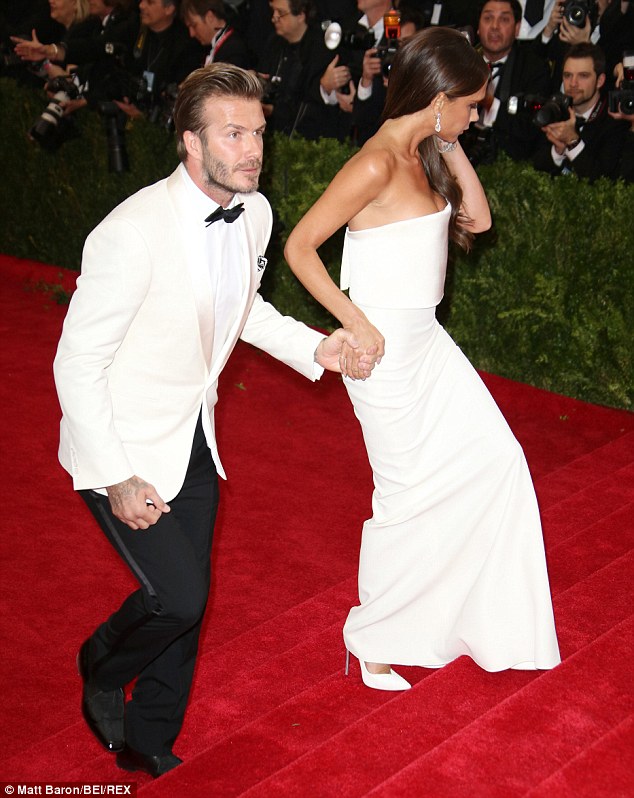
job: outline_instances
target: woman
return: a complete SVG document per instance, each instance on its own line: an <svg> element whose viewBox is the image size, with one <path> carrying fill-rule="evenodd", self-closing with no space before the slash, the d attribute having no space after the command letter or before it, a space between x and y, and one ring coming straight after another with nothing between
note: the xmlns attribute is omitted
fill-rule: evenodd
<svg viewBox="0 0 634 798"><path fill-rule="evenodd" d="M32 37L31 41L18 37L10 37L15 44L15 51L23 60L35 62L46 59L57 64L65 64L67 47L74 37L80 38L89 34L92 30L95 21L89 20L90 10L89 0L49 0L51 19L63 26L66 32L58 43L42 43L38 38L36 30L32 30Z"/></svg>
<svg viewBox="0 0 634 798"><path fill-rule="evenodd" d="M368 381L362 381L353 352L342 354L342 373L362 429L374 477L373 517L363 525L359 579L360 605L351 610L343 630L347 650L359 658L364 684L377 689L402 690L411 686L390 668L392 663L437 668L466 653L486 670L552 668L559 660L539 517L534 491L522 450L474 369L435 318L435 308L443 295L448 238L467 249L474 234L491 226L485 193L456 139L477 117L477 105L485 96L488 67L460 33L446 28L428 28L401 46L391 71L382 125L376 135L347 163L290 235L285 253L290 266L309 291L357 337L363 350L376 349L382 358ZM349 287L350 300L334 285L317 253L317 247L347 222L342 268L342 287Z"/></svg>

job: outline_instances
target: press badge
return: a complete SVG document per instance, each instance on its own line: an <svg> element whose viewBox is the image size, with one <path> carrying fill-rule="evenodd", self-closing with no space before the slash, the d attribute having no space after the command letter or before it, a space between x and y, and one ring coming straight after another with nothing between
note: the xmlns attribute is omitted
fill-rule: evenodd
<svg viewBox="0 0 634 798"><path fill-rule="evenodd" d="M146 82L148 94L153 92L155 77L155 73L151 71L145 70L143 72L143 78Z"/></svg>

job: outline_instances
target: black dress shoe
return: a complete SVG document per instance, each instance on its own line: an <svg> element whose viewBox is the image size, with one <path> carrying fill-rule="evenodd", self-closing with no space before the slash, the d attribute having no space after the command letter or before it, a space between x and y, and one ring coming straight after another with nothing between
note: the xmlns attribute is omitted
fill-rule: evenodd
<svg viewBox="0 0 634 798"><path fill-rule="evenodd" d="M118 752L116 758L116 763L119 768L128 771L143 771L155 778L157 778L180 765L183 760L171 753L166 755L157 756L147 755L141 753L125 745L122 751Z"/></svg>
<svg viewBox="0 0 634 798"><path fill-rule="evenodd" d="M90 729L99 742L109 751L114 753L124 749L124 693L122 688L105 691L99 688L91 682L90 673L91 672L87 640L82 645L77 656L77 667L83 682L82 705L82 713Z"/></svg>

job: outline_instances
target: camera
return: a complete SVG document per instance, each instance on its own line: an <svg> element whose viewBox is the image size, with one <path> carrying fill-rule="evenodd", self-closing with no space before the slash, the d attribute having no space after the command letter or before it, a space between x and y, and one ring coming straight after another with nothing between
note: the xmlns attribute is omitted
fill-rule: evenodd
<svg viewBox="0 0 634 798"><path fill-rule="evenodd" d="M261 102L264 104L274 105L280 90L282 79L280 75L273 75L268 78L260 78L263 88L263 94Z"/></svg>
<svg viewBox="0 0 634 798"><path fill-rule="evenodd" d="M549 97L533 94L522 94L510 97L507 103L507 110L510 115L515 115L519 113L526 113L530 115L532 123L539 128L557 122L569 120L569 110L572 106L572 97L561 93L555 93Z"/></svg>
<svg viewBox="0 0 634 798"><path fill-rule="evenodd" d="M36 141L46 149L55 149L62 143L64 130L64 109L63 104L77 98L81 92L79 87L69 76L60 76L47 83L47 90L53 93L53 97L44 111L31 128L29 132L30 138Z"/></svg>
<svg viewBox="0 0 634 798"><path fill-rule="evenodd" d="M608 97L609 111L614 112L618 112L629 115L634 114L634 52L625 52L623 59L624 75L623 80L619 89L610 91Z"/></svg>
<svg viewBox="0 0 634 798"><path fill-rule="evenodd" d="M110 172L120 173L129 169L129 164L125 141L125 133L126 115L119 108L114 101L102 101L97 104L97 110L104 120L107 144L108 162L108 168Z"/></svg>
<svg viewBox="0 0 634 798"><path fill-rule="evenodd" d="M497 157L498 151L498 143L494 129L475 122L465 131L460 138L461 144L471 164L475 167L481 165L488 165L494 163Z"/></svg>
<svg viewBox="0 0 634 798"><path fill-rule="evenodd" d="M154 124L161 126L170 132L174 132L175 128L174 117L174 109L178 91L178 83L170 83L165 88L148 113L148 119Z"/></svg>
<svg viewBox="0 0 634 798"><path fill-rule="evenodd" d="M384 31L387 41L387 45L381 45L376 48L376 55L381 61L381 71L384 78L388 78L395 57L400 43L400 13L392 9L384 14Z"/></svg>
<svg viewBox="0 0 634 798"><path fill-rule="evenodd" d="M353 50L364 51L374 46L374 34L370 31L361 27L351 31L344 31L339 22L335 21L327 20L321 23L321 27L324 32L324 42L327 48L331 50L335 50L342 45Z"/></svg>
<svg viewBox="0 0 634 798"><path fill-rule="evenodd" d="M564 18L570 24L578 28L585 28L587 17L590 17L592 25L596 20L598 12L596 0L567 0L561 4Z"/></svg>

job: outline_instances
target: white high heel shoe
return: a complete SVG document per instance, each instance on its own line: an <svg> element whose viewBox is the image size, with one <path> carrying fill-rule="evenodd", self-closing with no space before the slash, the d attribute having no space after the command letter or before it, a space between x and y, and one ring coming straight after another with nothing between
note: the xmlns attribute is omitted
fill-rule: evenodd
<svg viewBox="0 0 634 798"><path fill-rule="evenodd" d="M364 661L359 658L362 680L367 687L374 689L388 691L403 691L411 688L411 685L402 677L391 669L389 673L375 674L369 672ZM346 660L345 675L347 676L349 672L349 663L350 653L346 648Z"/></svg>

